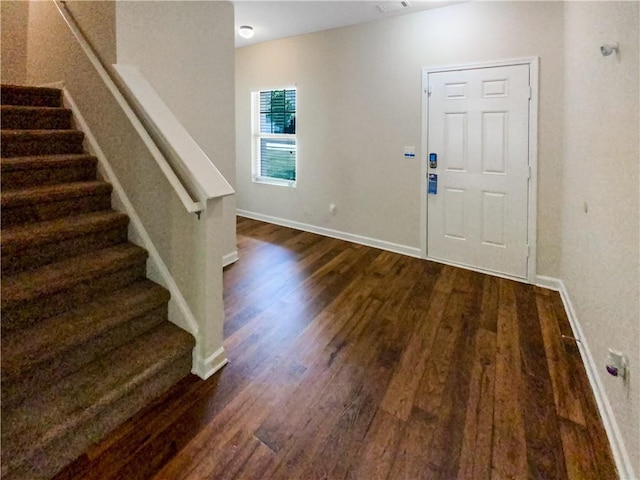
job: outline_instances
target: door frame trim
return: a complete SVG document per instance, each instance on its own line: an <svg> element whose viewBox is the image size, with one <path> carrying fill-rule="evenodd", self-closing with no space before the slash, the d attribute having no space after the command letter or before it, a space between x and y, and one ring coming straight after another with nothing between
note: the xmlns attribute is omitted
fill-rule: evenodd
<svg viewBox="0 0 640 480"><path fill-rule="evenodd" d="M428 127L429 109L428 94L428 74L433 73L457 71L507 66L529 65L529 84L531 88L531 97L529 105L529 120L528 145L530 176L528 184L528 222L527 235L529 247L529 253L527 269L527 278L514 277L489 271L484 272L534 284L536 280L537 238L537 175L538 153L538 104L539 82L539 56L531 57L453 65L426 67L422 67L422 112L421 149L423 153L421 163L420 249L422 258L431 260L428 255L427 234L427 217L428 213L427 202L427 185ZM467 266L459 265L463 268L470 268Z"/></svg>

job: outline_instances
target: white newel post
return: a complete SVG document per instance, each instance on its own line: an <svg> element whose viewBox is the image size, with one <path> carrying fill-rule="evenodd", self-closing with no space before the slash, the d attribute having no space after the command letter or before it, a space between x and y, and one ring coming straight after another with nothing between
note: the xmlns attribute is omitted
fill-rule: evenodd
<svg viewBox="0 0 640 480"><path fill-rule="evenodd" d="M198 330L194 352L193 373L204 379L208 378L225 365L228 361L223 346L223 325L224 319L222 261L223 221L223 202L222 197L207 200L206 210L201 213L199 233L201 237L203 257L198 272L201 276L200 289L201 308L198 315Z"/></svg>

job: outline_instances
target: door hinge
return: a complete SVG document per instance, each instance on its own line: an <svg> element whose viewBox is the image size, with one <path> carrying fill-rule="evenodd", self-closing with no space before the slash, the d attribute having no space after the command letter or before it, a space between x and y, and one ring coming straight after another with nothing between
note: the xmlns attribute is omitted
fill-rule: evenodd
<svg viewBox="0 0 640 480"><path fill-rule="evenodd" d="M530 179L532 175L532 171L531 166L528 166L527 169L527 179Z"/></svg>
<svg viewBox="0 0 640 480"><path fill-rule="evenodd" d="M526 258L529 258L530 254L530 246L528 243L526 246Z"/></svg>
<svg viewBox="0 0 640 480"><path fill-rule="evenodd" d="M432 92L432 87L429 85L427 90L428 96L431 96Z"/></svg>
<svg viewBox="0 0 640 480"><path fill-rule="evenodd" d="M530 100L532 97L533 92L532 91L532 87L529 87L528 94L528 99Z"/></svg>

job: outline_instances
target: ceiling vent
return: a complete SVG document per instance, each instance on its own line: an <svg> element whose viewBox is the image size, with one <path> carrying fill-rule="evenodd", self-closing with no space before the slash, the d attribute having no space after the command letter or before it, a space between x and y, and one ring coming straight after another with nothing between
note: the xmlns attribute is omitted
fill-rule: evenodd
<svg viewBox="0 0 640 480"><path fill-rule="evenodd" d="M405 0L400 1L396 1L386 2L382 4L377 5L377 7L381 13L388 13L408 8L411 6L410 2Z"/></svg>

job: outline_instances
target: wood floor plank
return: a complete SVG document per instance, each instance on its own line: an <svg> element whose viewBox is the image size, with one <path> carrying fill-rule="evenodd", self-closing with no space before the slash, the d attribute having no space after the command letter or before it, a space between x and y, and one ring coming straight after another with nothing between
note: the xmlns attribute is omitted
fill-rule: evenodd
<svg viewBox="0 0 640 480"><path fill-rule="evenodd" d="M404 430L400 434L401 439L396 450L395 457L388 474L387 480L404 479L417 479L424 478L423 471L428 455L427 446L431 442L436 426L437 416L433 414L426 412L418 407L414 407L408 421L404 422L405 426Z"/></svg>
<svg viewBox="0 0 640 480"><path fill-rule="evenodd" d="M238 218L239 261L224 269L225 347L231 362L206 382L189 377L95 445L57 476L56 480L229 479L350 479L421 479L466 480L539 478L544 479L615 478L615 465L576 344L561 338L572 331L557 292L249 219Z"/></svg>
<svg viewBox="0 0 640 480"><path fill-rule="evenodd" d="M457 478L461 480L470 478L483 480L491 478L491 448L493 440L493 414L495 379L496 338L498 311L498 279L486 275L482 280L482 297L478 330L476 334L473 364L469 386L469 394L466 413L462 447Z"/></svg>
<svg viewBox="0 0 640 480"><path fill-rule="evenodd" d="M434 352L434 342L437 347L443 347L443 343L436 338L441 326L448 305L453 306L449 310L449 315L454 317L461 312L462 305L456 302L462 297L457 294L451 301L455 271L450 267L444 267L431 283L432 292L424 291L420 297L429 299L427 310L413 310L413 321L415 328L405 349L381 404L382 409L404 421L408 420L414 405L414 399L418 394L418 389L425 370L430 367L442 367L443 363L432 364L428 365L427 360L431 355L436 359L440 357L441 352ZM445 326L443 330L445 336L453 331L451 327ZM431 388L431 384L428 380L424 388Z"/></svg>
<svg viewBox="0 0 640 480"><path fill-rule="evenodd" d="M499 278L486 275L483 279L483 289L480 326L485 330L496 333L497 331L497 317L499 300L498 289Z"/></svg>
<svg viewBox="0 0 640 480"><path fill-rule="evenodd" d="M456 368L449 368L459 347L467 342L471 342L477 327L477 317L472 309L467 312L468 300L473 296L460 290L454 291L447 296L441 291L434 293L433 299L444 296L444 308L437 326L437 332L429 349L429 355L422 370L424 374L420 381L411 380L412 384L419 385L409 416L405 419L407 424L398 448L398 452L389 474L389 478L439 478L440 474L446 475L456 468L446 462L451 449L456 450L462 434L451 430L454 417L459 414L461 404L467 405L464 391L468 389L467 369L456 362ZM447 281L445 289L454 285ZM462 430L462 423L457 430Z"/></svg>
<svg viewBox="0 0 640 480"><path fill-rule="evenodd" d="M498 312L496 351L494 421L492 452L492 479L518 479L527 477L527 462L526 439L523 412L522 391L522 376L518 321L515 297L513 289L513 282L506 280L499 280L499 287L500 302Z"/></svg>
<svg viewBox="0 0 640 480"><path fill-rule="evenodd" d="M573 373L567 360L567 355L561 335L561 331L552 301L552 296L536 295L536 301L544 343L544 347L554 394L554 398L557 414L561 417L583 426L586 425L581 403L576 388L575 382L572 378Z"/></svg>
<svg viewBox="0 0 640 480"><path fill-rule="evenodd" d="M494 332L480 328L476 335L475 350L466 413L463 437L463 444L459 462L458 479L468 479L487 480L491 478L491 454L495 373L496 336Z"/></svg>
<svg viewBox="0 0 640 480"><path fill-rule="evenodd" d="M410 291L409 295L396 304L386 303L379 313L385 320L379 324L380 329L363 338L362 347L363 362L357 362L365 369L365 373L353 379L350 383L357 386L354 394L348 401L328 437L323 441L318 443L312 458L299 471L300 475L305 475L311 478L345 478L356 465L356 458L350 453L359 448L372 422L391 377L392 371L398 368L395 356L388 353L407 348L408 337L411 330L406 326L415 324L409 311L409 317L399 315L390 320L389 309L398 308L404 310L404 305L414 292ZM402 298L400 293L406 290L406 285L413 282L413 271L417 263L412 261L404 272L404 282L400 282L395 285L394 298ZM421 293L429 296L431 286L435 283L435 279L430 282L420 283ZM287 472L295 477L296 470Z"/></svg>
<svg viewBox="0 0 640 480"><path fill-rule="evenodd" d="M317 354L305 375L285 401L267 416L256 431L256 436L273 450L279 452L287 440L296 432L295 426L308 409L317 401L318 394L328 388L340 366L348 359L353 343L350 339L356 339L363 335L369 320L377 314L381 307L381 303L374 299L370 299L346 321L340 324L340 329L322 351Z"/></svg>
<svg viewBox="0 0 640 480"><path fill-rule="evenodd" d="M600 479L599 473L587 434L586 428L563 418L560 421L560 430L562 439L563 449L566 461L567 477L571 480L593 480Z"/></svg>
<svg viewBox="0 0 640 480"><path fill-rule="evenodd" d="M444 389L434 434L429 445L424 477L445 480L455 478L459 470L460 459L464 441L464 429L469 400L470 385L473 371L477 335L479 328L481 299L482 295L481 278L479 274L469 271L459 289L454 287L454 296L458 292L466 292L460 301L463 307L460 317L452 320L460 323L453 347L449 372Z"/></svg>
<svg viewBox="0 0 640 480"><path fill-rule="evenodd" d="M464 307L465 294L458 292L454 292L447 299L444 311L439 321L435 318L427 317L425 324L431 326L429 333L430 342L424 354L426 358L423 368L416 373L422 374L418 378L411 381L418 386L417 391L413 399L413 406L420 408L429 414L436 414L440 406L444 389L452 364L456 364L455 353L456 340L462 327L461 317ZM435 301L440 293L434 296L434 307L439 308ZM436 328L435 338L431 336Z"/></svg>
<svg viewBox="0 0 640 480"><path fill-rule="evenodd" d="M394 374L381 404L382 409L402 420L407 421L413 408L414 400L422 376L427 365L427 359L432 352L437 333L444 315L446 305L449 299L449 295L438 292L432 296L432 307L422 321L417 322L418 327L411 339L408 346L404 351L399 365ZM447 326L447 332L452 330ZM421 318L416 312L416 317Z"/></svg>
<svg viewBox="0 0 640 480"><path fill-rule="evenodd" d="M238 329L255 318L275 302L284 300L285 296L291 291L298 292L300 284L312 276L318 274L317 269L321 266L327 266L328 262L340 262L339 254L345 253L339 242L327 242L327 243L300 259L288 259L289 267L275 272L270 268L259 268L259 272L253 271L245 273L244 277L251 278L251 282L233 296L225 295L225 335L229 337ZM255 332L260 326L254 322L245 330L249 332Z"/></svg>
<svg viewBox="0 0 640 480"><path fill-rule="evenodd" d="M531 288L523 284L514 284L518 317L520 349L522 360L522 395L528 470L534 478L545 478L566 479L566 474L561 439L556 411L553 407L554 395L547 360L539 353L545 349L536 303L536 297Z"/></svg>
<svg viewBox="0 0 640 480"><path fill-rule="evenodd" d="M313 458L327 448L332 446L331 441L333 433L338 426L343 424L350 425L353 418L373 416L372 405L368 398L367 391L363 384L363 373L367 368L355 363L345 363L338 370L332 380L330 389L325 389L318 397L298 418L294 430L288 437L289 441L280 451L282 455L279 467L269 476L273 478L326 478L327 473L324 469L328 466L321 462L314 462ZM343 434L348 437L347 431L343 430Z"/></svg>
<svg viewBox="0 0 640 480"><path fill-rule="evenodd" d="M295 388L301 377L307 370L290 363L279 368L272 368L264 372L261 377L250 383L231 400L190 442L190 450L180 452L160 471L159 478L204 478L220 466L219 457L224 457L227 452L234 451L234 445L240 432L252 432L271 409L278 405L282 397L291 389Z"/></svg>
<svg viewBox="0 0 640 480"><path fill-rule="evenodd" d="M383 480L388 478L405 425L405 422L399 420L396 416L386 413L383 409L379 408L365 435L359 449L355 453L354 457L355 463L345 477L351 480L367 479L376 480Z"/></svg>

